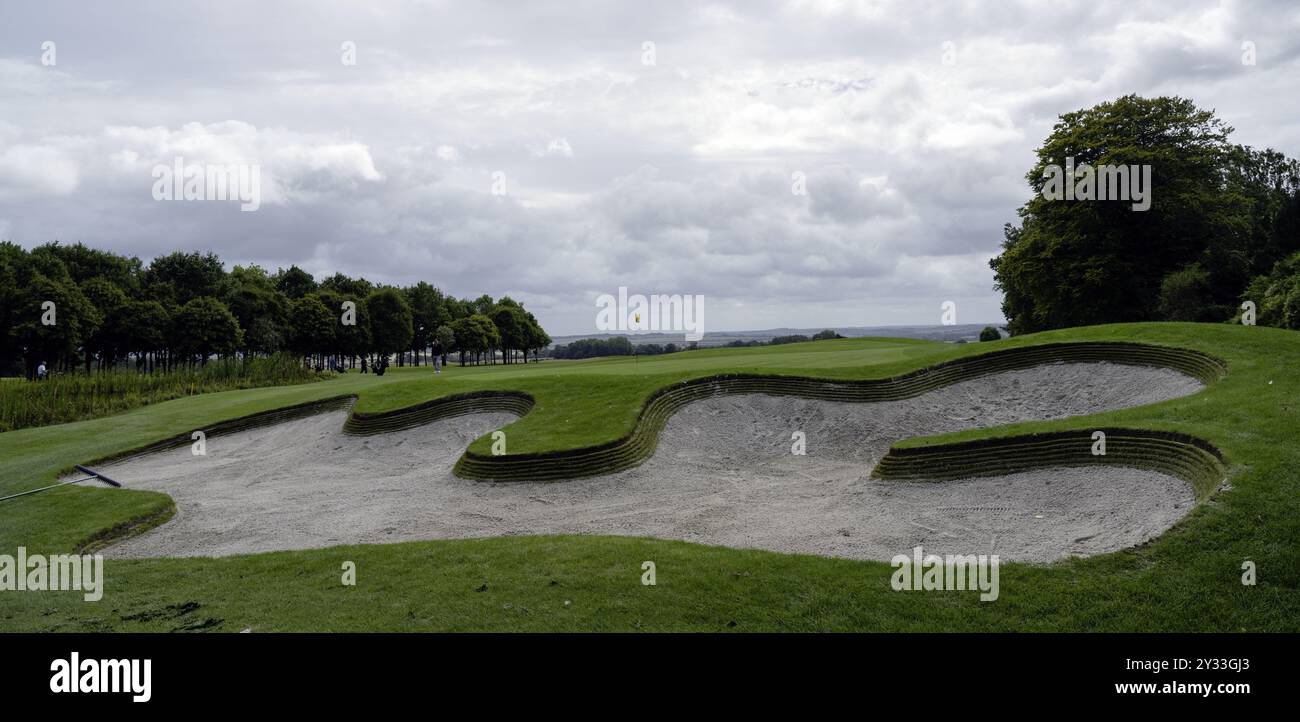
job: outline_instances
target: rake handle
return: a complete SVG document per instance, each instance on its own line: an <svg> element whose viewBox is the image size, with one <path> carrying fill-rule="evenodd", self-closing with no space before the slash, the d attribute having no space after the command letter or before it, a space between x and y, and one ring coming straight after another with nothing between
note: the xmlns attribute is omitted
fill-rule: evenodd
<svg viewBox="0 0 1300 722"><path fill-rule="evenodd" d="M120 483L82 465L75 465L76 469L90 476L67 481L2 497L0 497L0 502L51 489L92 479L99 479L112 486L120 488Z"/></svg>

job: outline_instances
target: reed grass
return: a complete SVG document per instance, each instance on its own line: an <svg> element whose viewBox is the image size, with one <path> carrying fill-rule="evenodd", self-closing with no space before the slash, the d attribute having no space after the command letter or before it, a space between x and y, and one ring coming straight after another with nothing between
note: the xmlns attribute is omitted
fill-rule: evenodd
<svg viewBox="0 0 1300 722"><path fill-rule="evenodd" d="M95 418L166 400L210 392L305 383L323 379L333 374L314 372L293 355L281 354L276 356L212 361L202 366L184 367L167 372L144 373L125 368L103 371L60 373L41 381L6 379L0 385L0 432Z"/></svg>

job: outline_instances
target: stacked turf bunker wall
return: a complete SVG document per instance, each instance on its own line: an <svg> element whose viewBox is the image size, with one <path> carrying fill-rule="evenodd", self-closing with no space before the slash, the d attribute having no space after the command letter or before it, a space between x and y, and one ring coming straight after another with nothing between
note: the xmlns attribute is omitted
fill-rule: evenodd
<svg viewBox="0 0 1300 722"><path fill-rule="evenodd" d="M490 412L507 412L524 417L532 408L535 400L529 395L521 392L501 391L485 391L459 394L438 398L415 406L388 412L366 414L353 411L344 426L344 432L351 435L371 435L402 430L461 415Z"/></svg>
<svg viewBox="0 0 1300 722"><path fill-rule="evenodd" d="M1067 431L986 439L921 447L891 448L874 469L873 477L886 480L924 480L937 481L982 476L1006 475L1046 467L1114 466L1152 470L1190 481L1197 501L1205 499L1218 487L1225 474L1221 453L1210 444L1198 438L1174 432L1102 427L1094 430ZM1105 432L1106 454L1093 456L1093 431Z"/></svg>

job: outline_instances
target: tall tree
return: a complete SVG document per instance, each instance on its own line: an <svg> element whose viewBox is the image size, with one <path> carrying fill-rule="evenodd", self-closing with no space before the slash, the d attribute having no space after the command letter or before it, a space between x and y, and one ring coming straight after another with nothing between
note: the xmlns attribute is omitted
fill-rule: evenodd
<svg viewBox="0 0 1300 722"><path fill-rule="evenodd" d="M366 299L339 294L329 290L323 290L315 294L333 315L333 327L328 344L323 348L331 354L351 358L369 355L373 345L370 318Z"/></svg>
<svg viewBox="0 0 1300 722"><path fill-rule="evenodd" d="M172 324L171 318L167 310L160 302L152 300L130 301L120 314L120 326L117 332L125 351L137 354L137 364L152 372L155 367L158 354L166 348L168 332Z"/></svg>
<svg viewBox="0 0 1300 722"><path fill-rule="evenodd" d="M204 365L212 355L227 356L234 353L243 343L242 332L237 321L224 304L212 297L200 297L191 300L182 306L172 321L173 334L171 346L181 355L192 358L196 357Z"/></svg>
<svg viewBox="0 0 1300 722"><path fill-rule="evenodd" d="M426 282L422 281L411 287L402 290L412 311L413 334L410 348L415 353L415 363L419 365L421 352L433 344L435 340L434 336L438 327L446 322L442 293L436 288Z"/></svg>
<svg viewBox="0 0 1300 722"><path fill-rule="evenodd" d="M1149 99L1131 95L1061 116L1052 133L1037 150L1037 162L1026 176L1034 196L1019 210L1020 226L1006 226L1002 254L990 261L998 287L1005 292L1003 309L1013 333L1108 322L1148 320L1159 317L1159 292L1164 277L1203 257L1212 245L1240 236L1247 224L1225 189L1225 167L1232 153L1226 137L1232 131L1210 111L1198 110L1190 100L1167 97ZM1048 200L1042 196L1049 166L1065 167L1068 158L1096 169L1099 165L1151 166L1150 209L1136 212L1129 200L1085 201Z"/></svg>
<svg viewBox="0 0 1300 722"><path fill-rule="evenodd" d="M370 294L366 303L369 310L372 341L372 345L375 351L383 356L397 353L409 347L413 333L411 308L402 294L394 288L386 287L377 290Z"/></svg>
<svg viewBox="0 0 1300 722"><path fill-rule="evenodd" d="M446 365L446 355L457 349L455 333L450 325L445 324L438 327L436 333L437 353L441 356L442 364Z"/></svg>
<svg viewBox="0 0 1300 722"><path fill-rule="evenodd" d="M201 254L197 252L175 252L154 259L144 274L146 286L150 286L153 298L183 306L193 299L201 297L219 297L225 274L222 262L214 253Z"/></svg>
<svg viewBox="0 0 1300 722"><path fill-rule="evenodd" d="M97 356L101 366L111 365L123 348L124 340L121 336L122 328L122 315L128 303L128 298L122 289L103 277L94 277L83 282L80 287L87 300L100 313L101 321L92 332L84 337L86 371L90 371L93 358Z"/></svg>
<svg viewBox="0 0 1300 722"><path fill-rule="evenodd" d="M277 290L291 300L299 299L318 290L318 286L312 275L293 264L289 269L279 269L273 279Z"/></svg>
<svg viewBox="0 0 1300 722"><path fill-rule="evenodd" d="M533 314L529 312L525 312L526 322L527 320L526 330L525 363L527 360L527 351L531 350L534 354L535 360L540 361L540 350L548 346L552 343L552 339L543 329Z"/></svg>
<svg viewBox="0 0 1300 722"><path fill-rule="evenodd" d="M527 320L523 312L517 305L498 305L489 317L497 330L503 354L503 362L507 363L511 361L510 355L513 351L525 349L527 338Z"/></svg>
<svg viewBox="0 0 1300 722"><path fill-rule="evenodd" d="M22 353L28 378L33 377L36 366L42 362L65 368L70 368L85 339L93 335L102 321L102 316L66 274L56 280L38 272L27 280L25 292L13 314L15 322L11 331L14 347Z"/></svg>
<svg viewBox="0 0 1300 722"><path fill-rule="evenodd" d="M224 280L222 299L237 320L243 332L243 350L246 355L255 353L270 354L285 348L286 327L289 308L288 299L277 290L274 279L259 265L235 266Z"/></svg>
<svg viewBox="0 0 1300 722"><path fill-rule="evenodd" d="M489 317L478 314L455 320L450 327L455 337L455 346L460 355L460 362L463 367L467 354L473 357L476 363L480 363L482 355L498 347L500 343L499 333Z"/></svg>
<svg viewBox="0 0 1300 722"><path fill-rule="evenodd" d="M332 342L336 317L314 293L290 302L288 342L290 350L301 356L307 356L324 351Z"/></svg>
<svg viewBox="0 0 1300 722"><path fill-rule="evenodd" d="M1235 247L1222 244L1224 250L1214 258L1221 263L1204 263L1214 271L1221 265L1227 265L1237 275L1230 281L1240 290L1246 278L1269 272L1276 263L1300 248L1300 234L1278 233L1278 223L1300 196L1300 162L1270 148L1262 151L1238 144L1232 148L1227 169L1227 186L1249 223L1247 231L1241 237L1245 244Z"/></svg>
<svg viewBox="0 0 1300 722"><path fill-rule="evenodd" d="M17 342L13 334L18 321L18 310L25 297L24 287L20 285L20 278L25 283L31 275L30 262L24 249L9 241L0 241L0 351L0 365L12 363L17 350Z"/></svg>

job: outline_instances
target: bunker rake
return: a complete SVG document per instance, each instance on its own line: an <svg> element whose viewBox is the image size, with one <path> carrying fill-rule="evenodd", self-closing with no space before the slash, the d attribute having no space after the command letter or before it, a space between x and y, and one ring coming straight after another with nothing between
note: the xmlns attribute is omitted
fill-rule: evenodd
<svg viewBox="0 0 1300 722"><path fill-rule="evenodd" d="M75 468L88 476L59 483L2 497L0 497L1 502L67 485L74 484L93 479L98 479L115 488L120 488L122 485L118 482L100 473L82 465L76 465Z"/></svg>

